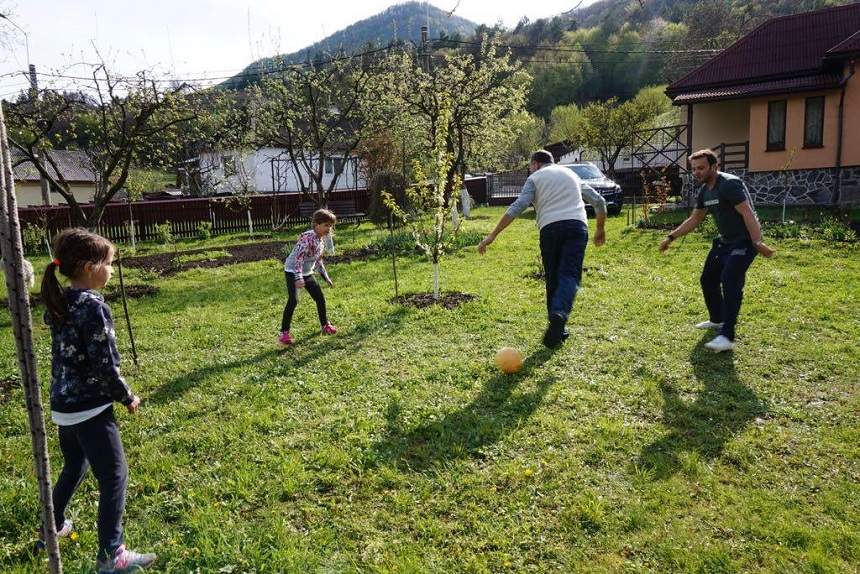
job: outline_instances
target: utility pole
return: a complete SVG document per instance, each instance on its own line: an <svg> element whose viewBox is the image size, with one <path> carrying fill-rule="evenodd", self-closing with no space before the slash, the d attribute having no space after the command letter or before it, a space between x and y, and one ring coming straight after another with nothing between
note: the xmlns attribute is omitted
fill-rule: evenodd
<svg viewBox="0 0 860 574"><path fill-rule="evenodd" d="M29 64L30 96L31 103L34 105L38 102L38 84L35 64ZM45 177L40 172L40 183L43 206L50 206L51 204L50 190L49 183ZM41 161L43 156L47 153L44 148L40 148L38 154L37 159ZM47 164L43 163L43 164L47 170Z"/></svg>
<svg viewBox="0 0 860 574"><path fill-rule="evenodd" d="M428 39L429 33L429 25L421 25L421 46L422 52L421 56L422 60L422 67L425 73L430 73L430 52Z"/></svg>
<svg viewBox="0 0 860 574"><path fill-rule="evenodd" d="M9 18L6 14L0 13L0 18L7 21L24 35L30 85L30 91L29 91L31 103L35 104L38 98L38 87L36 70L35 66L30 62L29 37L26 31ZM47 181L40 175L40 183L42 194L43 204L47 206L51 205L49 189Z"/></svg>

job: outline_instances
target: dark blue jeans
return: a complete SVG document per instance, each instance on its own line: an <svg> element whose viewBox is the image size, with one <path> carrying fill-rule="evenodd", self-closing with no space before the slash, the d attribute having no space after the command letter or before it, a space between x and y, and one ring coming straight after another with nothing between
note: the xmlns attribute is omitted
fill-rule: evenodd
<svg viewBox="0 0 860 574"><path fill-rule="evenodd" d="M99 559L103 559L112 554L124 541L122 521L125 506L128 468L112 406L95 417L75 425L59 426L59 446L65 462L53 491L54 518L58 529L62 527L66 509L75 491L82 481L90 466L98 483L99 493L98 518Z"/></svg>
<svg viewBox="0 0 860 574"><path fill-rule="evenodd" d="M585 222L577 220L563 220L548 224L540 230L540 248L546 279L546 294L548 315L558 313L568 318L581 281L584 256L588 240L588 228Z"/></svg>
<svg viewBox="0 0 860 574"><path fill-rule="evenodd" d="M701 286L711 322L723 324L721 334L733 341L735 337L735 329L741 306L746 273L758 252L750 240L724 244L720 238L716 238L706 260L701 277Z"/></svg>

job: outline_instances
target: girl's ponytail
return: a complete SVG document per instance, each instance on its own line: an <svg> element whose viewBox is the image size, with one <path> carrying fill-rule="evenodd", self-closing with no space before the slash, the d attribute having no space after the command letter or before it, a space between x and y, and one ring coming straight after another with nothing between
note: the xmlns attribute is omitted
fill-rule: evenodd
<svg viewBox="0 0 860 574"><path fill-rule="evenodd" d="M55 259L47 264L42 280L41 287L41 295L50 316L55 319L61 321L65 318L67 311L66 303L62 288L56 275L56 271L60 265L58 260Z"/></svg>
<svg viewBox="0 0 860 574"><path fill-rule="evenodd" d="M68 228L59 233L54 240L54 258L46 267L41 286L41 294L50 316L56 320L63 321L66 317L68 310L64 292L57 276L57 271L69 278L76 278L82 271L87 262L99 264L109 262L114 250L113 244L105 238L84 229L76 228Z"/></svg>

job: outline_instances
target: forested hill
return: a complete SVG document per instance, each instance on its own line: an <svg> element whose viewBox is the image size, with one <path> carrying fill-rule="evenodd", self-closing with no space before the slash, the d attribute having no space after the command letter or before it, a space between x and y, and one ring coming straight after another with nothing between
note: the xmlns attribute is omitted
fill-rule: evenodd
<svg viewBox="0 0 860 574"><path fill-rule="evenodd" d="M299 51L278 57L279 65L302 62L321 56L336 53L353 53L369 47L385 46L393 42L419 42L421 25L428 24L433 38L443 37L464 38L472 36L476 32L477 24L423 2L408 2L391 6L382 12L371 17L357 22ZM262 69L270 69L275 65L273 58L266 58L248 65L241 73L225 82L225 86L232 88L241 88L256 80L258 71Z"/></svg>

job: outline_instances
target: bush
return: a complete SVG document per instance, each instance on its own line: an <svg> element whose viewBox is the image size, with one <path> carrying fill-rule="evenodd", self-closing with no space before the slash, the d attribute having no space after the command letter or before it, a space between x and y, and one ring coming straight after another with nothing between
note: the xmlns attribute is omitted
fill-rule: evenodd
<svg viewBox="0 0 860 574"><path fill-rule="evenodd" d="M800 223L791 219L781 223L764 224L763 234L767 237L772 237L778 239L800 239L804 240L815 239L838 242L852 242L857 240L856 232L852 229L848 223L833 216L824 216L820 221L813 223Z"/></svg>
<svg viewBox="0 0 860 574"><path fill-rule="evenodd" d="M45 247L47 240L47 235L46 230L38 226L30 224L31 225L25 225L22 229L22 242L25 253L30 254L39 254L45 252Z"/></svg>
<svg viewBox="0 0 860 574"><path fill-rule="evenodd" d="M375 240L367 246L369 249L378 253L389 253L394 248L397 253L406 254L419 251L415 238L411 233L405 232L397 232L392 235L387 234ZM484 235L476 231L460 231L452 240L449 249L453 251L466 247L476 245L483 239Z"/></svg>
<svg viewBox="0 0 860 574"><path fill-rule="evenodd" d="M416 251L418 248L415 239L410 232L398 232L393 234L387 234L375 240L368 245L368 248L375 252L388 253L393 249L398 253L407 253Z"/></svg>
<svg viewBox="0 0 860 574"><path fill-rule="evenodd" d="M393 172L382 172L374 177L370 185L371 192L367 215L370 220L377 225L386 225L390 211L385 205L381 196L381 192L385 191L392 195L398 206L404 211L409 212L410 206L405 193L406 184L405 180L400 174Z"/></svg>
<svg viewBox="0 0 860 574"><path fill-rule="evenodd" d="M212 224L208 221L202 221L196 226L196 231L198 239L203 240L207 240L211 238Z"/></svg>
<svg viewBox="0 0 860 574"><path fill-rule="evenodd" d="M821 238L830 241L850 242L857 239L855 231L844 221L831 216L823 218L820 224L820 230Z"/></svg>
<svg viewBox="0 0 860 574"><path fill-rule="evenodd" d="M156 224L154 228L157 241L163 245L169 245L174 243L174 238L172 232L171 222L169 220L162 224Z"/></svg>

